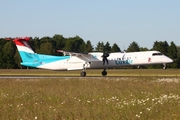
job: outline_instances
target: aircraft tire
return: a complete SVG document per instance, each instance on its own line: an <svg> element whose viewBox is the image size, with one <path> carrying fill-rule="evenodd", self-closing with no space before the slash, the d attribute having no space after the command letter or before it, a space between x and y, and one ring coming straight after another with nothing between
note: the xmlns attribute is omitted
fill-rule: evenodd
<svg viewBox="0 0 180 120"><path fill-rule="evenodd" d="M107 74L108 73L104 70L103 72L102 70L102 76L106 76Z"/></svg>
<svg viewBox="0 0 180 120"><path fill-rule="evenodd" d="M81 77L85 77L86 76L86 72L83 71L80 73Z"/></svg>
<svg viewBox="0 0 180 120"><path fill-rule="evenodd" d="M163 70L166 70L166 67L164 65Z"/></svg>

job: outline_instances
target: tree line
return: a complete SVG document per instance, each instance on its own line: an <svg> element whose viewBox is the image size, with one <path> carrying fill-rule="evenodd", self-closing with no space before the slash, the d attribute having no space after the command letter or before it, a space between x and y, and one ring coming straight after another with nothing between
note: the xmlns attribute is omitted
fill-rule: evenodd
<svg viewBox="0 0 180 120"><path fill-rule="evenodd" d="M92 45L90 40L85 41L80 37L78 36L66 38L61 35L56 34L52 37L44 37L40 38L36 37L34 38L30 38L29 44L30 44L32 48L36 53L54 55L58 56L62 56L62 53L56 52L56 50L61 50L59 49L66 51L78 52L85 53L97 51L98 52L121 52L121 50L117 44L115 43L111 46L109 42L104 43L99 41L95 47ZM174 60L174 63L171 64L167 67L174 68L180 68L180 47L176 46L173 41L169 44L165 41L155 41L152 49L151 49L140 47L134 40L125 51L130 52L140 51L157 50L168 56ZM11 40L7 40L4 38L0 38L0 69L18 69L23 67L20 64L21 60L19 54L15 45ZM150 68L159 68L159 66L150 66Z"/></svg>

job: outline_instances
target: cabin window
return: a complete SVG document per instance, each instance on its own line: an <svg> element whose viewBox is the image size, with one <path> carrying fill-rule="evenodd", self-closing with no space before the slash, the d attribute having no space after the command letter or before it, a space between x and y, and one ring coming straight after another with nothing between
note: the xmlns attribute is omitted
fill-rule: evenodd
<svg viewBox="0 0 180 120"><path fill-rule="evenodd" d="M152 56L160 56L164 54L161 53L153 53Z"/></svg>

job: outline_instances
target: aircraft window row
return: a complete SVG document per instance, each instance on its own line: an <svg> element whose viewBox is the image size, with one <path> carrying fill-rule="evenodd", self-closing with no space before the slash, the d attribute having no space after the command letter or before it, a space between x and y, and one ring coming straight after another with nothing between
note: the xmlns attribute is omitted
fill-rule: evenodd
<svg viewBox="0 0 180 120"><path fill-rule="evenodd" d="M153 53L152 56L160 56L164 54L161 53Z"/></svg>

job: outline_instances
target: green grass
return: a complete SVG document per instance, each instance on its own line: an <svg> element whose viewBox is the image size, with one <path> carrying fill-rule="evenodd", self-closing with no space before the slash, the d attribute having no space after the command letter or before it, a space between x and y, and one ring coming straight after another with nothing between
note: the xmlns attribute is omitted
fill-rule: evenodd
<svg viewBox="0 0 180 120"><path fill-rule="evenodd" d="M10 79L0 78L0 119L5 120L31 120L35 119L42 120L63 120L76 119L80 120L89 119L117 120L117 119L124 120L134 120L138 119L157 120L165 120L180 119L180 77L160 77L156 76L151 77L143 76L136 77L101 77L93 78L89 77L65 78L45 78L41 79L31 78L27 79L23 78Z"/></svg>

